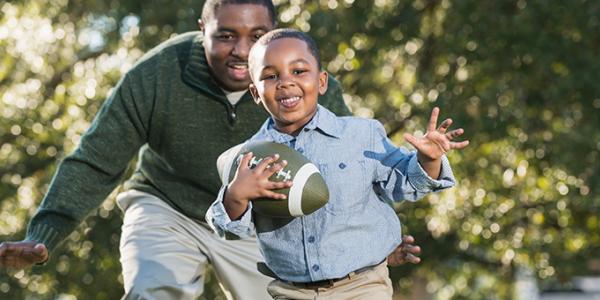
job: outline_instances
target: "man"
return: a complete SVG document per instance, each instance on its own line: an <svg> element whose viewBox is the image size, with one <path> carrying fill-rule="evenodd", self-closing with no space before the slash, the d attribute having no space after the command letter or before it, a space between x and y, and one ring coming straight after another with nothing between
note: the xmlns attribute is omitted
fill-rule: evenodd
<svg viewBox="0 0 600 300"><path fill-rule="evenodd" d="M247 139L258 129L267 116L262 108L254 104L247 90L250 81L247 68L248 53L253 42L276 26L275 8L270 0L208 0L204 5L199 26L202 31L183 34L163 43L147 53L120 81L96 117L75 151L62 162L38 211L31 221L24 241L3 243L0 247L0 266L22 268L45 262L59 243L73 231L90 211L96 208L120 182L130 160L139 152L138 164L134 173L124 184L125 191L117 197L118 205L125 211L120 248L126 299L194 299L202 293L205 267L211 263L228 297L239 299L267 299L266 286L271 279L257 272L256 263L262 260L255 239L224 241L213 234L204 221L204 214L216 196L221 184L215 164L218 155L230 147ZM350 114L342 101L339 84L333 83L328 93L318 100L337 114ZM412 252L418 252L418 247L412 248L408 239L409 248L400 248L389 259L399 262L417 260L416 256L405 259Z"/></svg>

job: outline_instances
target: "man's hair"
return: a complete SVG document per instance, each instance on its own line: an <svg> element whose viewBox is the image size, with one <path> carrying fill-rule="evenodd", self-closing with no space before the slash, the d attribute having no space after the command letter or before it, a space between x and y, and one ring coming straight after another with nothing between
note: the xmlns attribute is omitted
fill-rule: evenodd
<svg viewBox="0 0 600 300"><path fill-rule="evenodd" d="M295 29L282 28L280 29L276 29L269 32L259 38L252 48L249 56L250 60L250 66L251 71L253 67L253 56L252 51L260 46L266 46L271 42L279 39L288 38L292 38L300 40L304 42L317 62L318 68L320 71L322 66L319 51L316 43L312 37L306 33Z"/></svg>
<svg viewBox="0 0 600 300"><path fill-rule="evenodd" d="M214 18L216 13L222 6L227 5L237 5L250 4L261 5L267 8L270 17L274 26L275 26L277 22L276 17L276 11L273 2L270 0L206 0L203 6L201 18L204 23L206 23Z"/></svg>

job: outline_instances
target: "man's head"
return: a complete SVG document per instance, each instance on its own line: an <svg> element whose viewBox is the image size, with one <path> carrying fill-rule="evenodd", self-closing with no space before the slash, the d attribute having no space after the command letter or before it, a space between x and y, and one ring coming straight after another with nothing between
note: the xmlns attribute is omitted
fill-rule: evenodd
<svg viewBox="0 0 600 300"><path fill-rule="evenodd" d="M248 88L250 81L247 68L248 53L253 44L265 33L275 28L276 24L276 15L273 3L269 0L206 0L202 12L202 18L198 22L204 36L204 46L208 64L215 79L222 88L229 91L240 91Z"/></svg>
<svg viewBox="0 0 600 300"><path fill-rule="evenodd" d="M256 43L250 52L249 63L249 69L252 80L250 91L256 102L262 103L273 118L277 129L288 134L295 134L310 121L316 112L318 96L326 93L328 76L325 71L321 71L321 64L319 52L315 42L310 36L300 31L289 29L277 29L262 36Z"/></svg>

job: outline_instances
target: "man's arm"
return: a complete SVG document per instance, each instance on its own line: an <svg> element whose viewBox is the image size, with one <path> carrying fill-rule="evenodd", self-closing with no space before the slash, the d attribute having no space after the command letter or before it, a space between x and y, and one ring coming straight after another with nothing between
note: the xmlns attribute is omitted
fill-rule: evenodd
<svg viewBox="0 0 600 300"><path fill-rule="evenodd" d="M143 91L134 88L126 75L119 83L112 94L103 105L88 131L84 134L76 150L62 161L38 210L30 222L25 240L18 242L4 243L0 250L0 266L22 268L45 261L54 248L80 224L84 217L107 197L119 183L130 161L147 139L147 130L150 117L149 105L142 103L138 100L151 101Z"/></svg>

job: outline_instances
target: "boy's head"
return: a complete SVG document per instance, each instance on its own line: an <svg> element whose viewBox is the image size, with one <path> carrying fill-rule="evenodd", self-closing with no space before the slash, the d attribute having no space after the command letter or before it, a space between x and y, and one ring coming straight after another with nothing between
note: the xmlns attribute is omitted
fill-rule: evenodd
<svg viewBox="0 0 600 300"><path fill-rule="evenodd" d="M256 102L261 102L273 118L277 129L288 134L295 134L310 121L316 112L318 96L324 94L327 89L327 73L321 70L321 64L319 52L315 42L310 36L303 32L291 29L277 29L262 36L251 49L249 60L249 70L252 81L250 85L250 91Z"/></svg>
<svg viewBox="0 0 600 300"><path fill-rule="evenodd" d="M276 14L274 6L271 0L207 0L203 7L202 16L198 23L204 37L203 41L207 62L216 81L224 89L230 91L239 91L247 89L250 82L247 63L248 55L250 49L256 40L267 32L275 28L276 24Z"/></svg>

